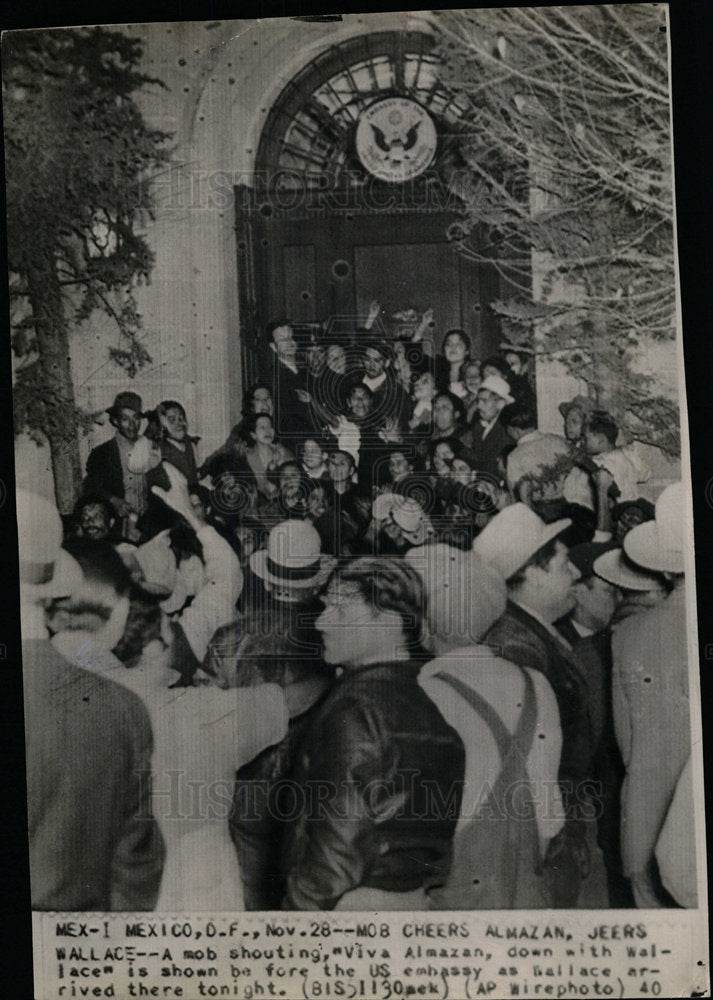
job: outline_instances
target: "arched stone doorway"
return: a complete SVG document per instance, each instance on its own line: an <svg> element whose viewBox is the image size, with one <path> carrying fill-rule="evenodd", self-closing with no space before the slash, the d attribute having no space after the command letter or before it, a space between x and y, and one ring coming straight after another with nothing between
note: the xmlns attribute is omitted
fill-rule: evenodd
<svg viewBox="0 0 713 1000"><path fill-rule="evenodd" d="M236 187L236 223L243 369L248 382L260 373L260 332L271 319L285 316L306 329L331 319L333 325L360 325L373 298L381 302L386 319L402 309L434 309L436 350L445 331L460 326L470 334L474 356L481 358L497 348L499 333L489 303L506 294L505 281L492 265L475 263L457 252L450 236L464 209L448 180L459 167L458 136L467 126L467 102L442 84L432 36L418 31L388 31L361 35L330 47L310 62L285 86L268 114L260 139L253 184ZM414 177L382 179L366 168L357 148L356 133L365 112L390 98L399 98L433 123L436 138L431 163ZM485 231L480 235L481 247L487 246Z"/></svg>

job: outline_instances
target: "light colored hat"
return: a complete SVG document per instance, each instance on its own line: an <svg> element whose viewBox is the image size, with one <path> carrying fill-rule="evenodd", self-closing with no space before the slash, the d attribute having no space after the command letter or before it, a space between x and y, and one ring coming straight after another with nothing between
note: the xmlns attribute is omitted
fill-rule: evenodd
<svg viewBox="0 0 713 1000"><path fill-rule="evenodd" d="M506 588L504 578L496 568L471 551L464 551L441 543L413 548L406 553L405 558L421 576L427 598L426 623L432 646L439 652L460 647L476 645L496 620L503 614L506 604Z"/></svg>
<svg viewBox="0 0 713 1000"><path fill-rule="evenodd" d="M388 492L378 496L372 505L372 515L375 520L384 520L390 515L394 521L401 529L405 537L415 545L422 545L425 541L431 527L431 522L421 506L415 499L398 494Z"/></svg>
<svg viewBox="0 0 713 1000"><path fill-rule="evenodd" d="M479 391L484 390L489 390L502 399L508 404L514 402L514 398L511 394L511 388L505 379L498 375L491 374L484 379L480 384Z"/></svg>
<svg viewBox="0 0 713 1000"><path fill-rule="evenodd" d="M321 541L318 533L309 523L299 520L287 520L277 525L270 531L267 542L267 548L254 553L250 556L250 566L254 573L263 580L276 585L286 585L294 589L298 589L321 586L337 562L332 556L321 554Z"/></svg>
<svg viewBox="0 0 713 1000"><path fill-rule="evenodd" d="M83 582L83 572L76 560L62 548L63 536L62 522L56 507L46 499L34 493L19 488L16 492L19 551L19 571L21 584L37 601L70 596Z"/></svg>
<svg viewBox="0 0 713 1000"><path fill-rule="evenodd" d="M473 551L499 569L504 579L508 579L522 567L534 554L571 525L571 519L564 518L547 525L532 509L522 503L516 503L503 509L484 527L473 543Z"/></svg>
<svg viewBox="0 0 713 1000"><path fill-rule="evenodd" d="M647 569L661 572L684 573L684 557L683 528L685 503L682 482L677 482L665 488L658 498L655 505L655 519L636 526L625 535L623 543L625 553L633 562Z"/></svg>
<svg viewBox="0 0 713 1000"><path fill-rule="evenodd" d="M622 589L645 592L660 587L660 580L656 576L644 572L629 562L621 548L615 548L599 556L595 561L593 567L595 574L613 585Z"/></svg>

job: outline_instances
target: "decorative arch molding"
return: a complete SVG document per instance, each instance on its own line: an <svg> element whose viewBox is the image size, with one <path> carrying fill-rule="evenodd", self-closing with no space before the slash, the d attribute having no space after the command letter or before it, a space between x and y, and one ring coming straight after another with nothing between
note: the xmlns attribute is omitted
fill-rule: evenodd
<svg viewBox="0 0 713 1000"><path fill-rule="evenodd" d="M283 88L273 103L263 126L255 162L256 178L260 186L297 184L309 188L340 187L364 183L366 172L357 155L354 138L359 117L367 107L386 97L402 97L418 103L433 118L439 137L439 149L435 167L448 154L452 138L461 131L469 108L467 99L449 90L440 80L433 34L426 30L411 29L366 32L331 45L306 64Z"/></svg>
<svg viewBox="0 0 713 1000"><path fill-rule="evenodd" d="M270 112L284 90L307 66L334 47L378 31L408 32L416 31L433 36L436 17L431 11L381 14L345 15L340 22L308 23L288 18L241 22L241 30L235 33L234 22L216 25L211 33L212 47L188 79L168 80L178 96L190 84L190 91L183 100L176 137L177 155L207 168L239 173L251 187L261 137ZM195 42L190 27L184 29L190 36L190 46Z"/></svg>

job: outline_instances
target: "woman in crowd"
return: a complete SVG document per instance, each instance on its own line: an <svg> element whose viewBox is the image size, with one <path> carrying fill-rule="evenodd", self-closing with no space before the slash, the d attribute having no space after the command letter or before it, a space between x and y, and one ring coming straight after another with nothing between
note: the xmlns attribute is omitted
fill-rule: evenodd
<svg viewBox="0 0 713 1000"><path fill-rule="evenodd" d="M166 400L158 404L155 411L149 415L149 425L153 424L159 435L162 461L168 461L184 475L190 488L195 488L198 484L199 478L195 456L195 446L200 439L188 435L188 424L185 409L178 401Z"/></svg>
<svg viewBox="0 0 713 1000"><path fill-rule="evenodd" d="M245 459L255 478L259 493L269 501L277 494L277 488L268 476L282 463L293 459L292 453L275 441L275 432L272 418L267 413L256 413L244 420L241 435L246 447Z"/></svg>
<svg viewBox="0 0 713 1000"><path fill-rule="evenodd" d="M448 867L448 854L455 826L453 811L438 810L437 803L457 799L464 771L464 752L461 740L419 686L423 589L417 571L400 559L361 558L332 575L324 595L324 610L315 623L323 638L325 662L341 666L343 671L316 715L302 745L293 779L308 793L314 788L328 789L328 799L320 799L320 822L310 821L310 809L301 810L286 839L283 856L288 885L282 905L286 910L411 910L425 908L425 886Z"/></svg>
<svg viewBox="0 0 713 1000"><path fill-rule="evenodd" d="M235 459L244 457L246 450L246 444L241 434L246 419L258 414L266 414L274 419L274 402L270 388L266 385L258 382L252 385L246 392L243 401L241 421L233 427L229 436L221 447L211 454L201 467L198 473L201 479L208 476L214 479L225 469L223 461L226 455L231 456Z"/></svg>
<svg viewBox="0 0 713 1000"><path fill-rule="evenodd" d="M464 398L467 393L463 380L464 368L470 359L471 343L467 334L462 329L451 329L444 336L441 355L437 355L435 371L437 386L439 390L447 390L460 399Z"/></svg>
<svg viewBox="0 0 713 1000"><path fill-rule="evenodd" d="M414 381L411 393L411 410L408 421L408 428L411 435L431 435L433 428L433 404L436 393L435 377L429 372L424 372Z"/></svg>
<svg viewBox="0 0 713 1000"><path fill-rule="evenodd" d="M433 478L450 478L450 465L455 454L455 450L460 444L457 438L452 437L435 438L430 444L428 465L433 474Z"/></svg>

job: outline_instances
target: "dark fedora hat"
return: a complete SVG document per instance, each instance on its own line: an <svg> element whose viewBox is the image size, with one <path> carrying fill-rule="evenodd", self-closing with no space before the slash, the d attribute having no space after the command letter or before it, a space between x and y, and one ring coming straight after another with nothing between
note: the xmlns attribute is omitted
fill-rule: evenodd
<svg viewBox="0 0 713 1000"><path fill-rule="evenodd" d="M107 408L106 412L112 417L122 409L130 409L141 415L143 408L142 399L138 394L132 391L122 391L117 394L111 407Z"/></svg>

